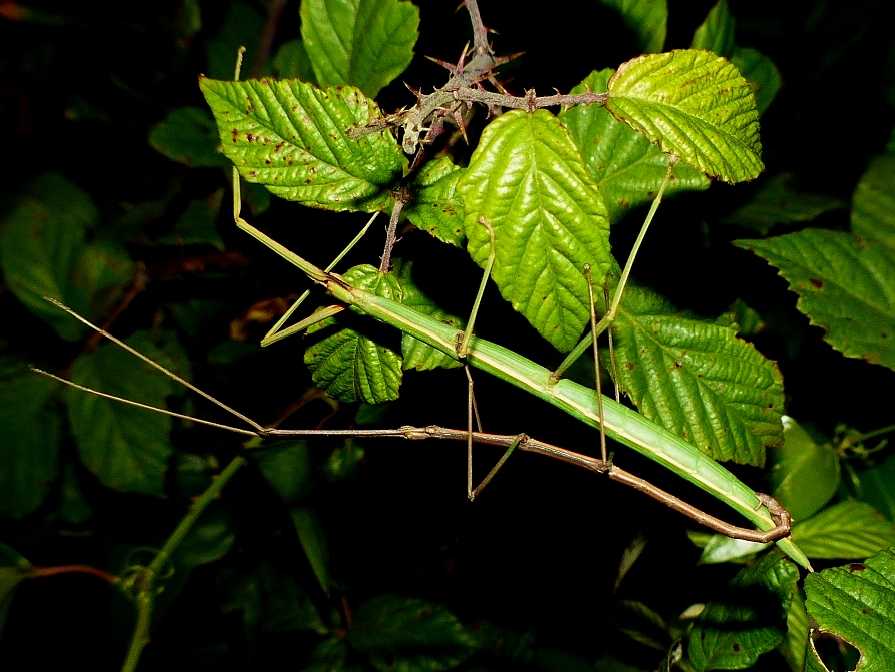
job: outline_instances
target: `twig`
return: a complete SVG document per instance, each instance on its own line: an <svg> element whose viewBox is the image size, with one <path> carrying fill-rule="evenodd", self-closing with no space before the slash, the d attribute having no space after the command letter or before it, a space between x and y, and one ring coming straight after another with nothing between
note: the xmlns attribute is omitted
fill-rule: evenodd
<svg viewBox="0 0 895 672"><path fill-rule="evenodd" d="M158 552L148 567L142 568L134 578L136 589L137 621L121 672L133 672L136 668L142 651L148 643L157 580L171 559L174 553L206 509L218 497L225 486L246 462L245 458L238 456L231 461L220 474L215 477L209 487L198 497L194 500L187 515L183 518Z"/></svg>
<svg viewBox="0 0 895 672"><path fill-rule="evenodd" d="M473 33L474 43L473 50L478 55L489 55L493 53L488 40L488 30L484 25L478 5L477 0L466 0L465 5L470 17Z"/></svg>
<svg viewBox="0 0 895 672"><path fill-rule="evenodd" d="M391 253L397 239L397 227L401 213L406 203L408 203L411 197L409 190L402 187L394 191L394 200L386 235L379 271L384 274L390 270L391 260Z"/></svg>
<svg viewBox="0 0 895 672"><path fill-rule="evenodd" d="M40 578L70 574L81 574L93 576L101 579L113 585L119 582L119 577L100 569L88 565L78 564L66 565L42 567L32 567L27 574L29 578Z"/></svg>

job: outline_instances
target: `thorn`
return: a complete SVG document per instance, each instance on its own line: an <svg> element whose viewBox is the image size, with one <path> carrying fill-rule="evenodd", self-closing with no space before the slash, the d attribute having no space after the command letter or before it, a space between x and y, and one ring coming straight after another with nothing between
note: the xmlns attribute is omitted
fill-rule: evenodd
<svg viewBox="0 0 895 672"><path fill-rule="evenodd" d="M462 135L466 144L469 145L469 140L467 135L465 123L462 115L459 109L453 111L452 116Z"/></svg>
<svg viewBox="0 0 895 672"><path fill-rule="evenodd" d="M419 88L414 88L406 82L401 81L409 92L415 96L418 102L421 100L422 96L421 89ZM401 111L398 113L405 111L406 107L402 107Z"/></svg>
<svg viewBox="0 0 895 672"><path fill-rule="evenodd" d="M440 66L445 69L453 75L458 74L456 66L443 60L430 56L426 55L424 57L428 60Z"/></svg>
<svg viewBox="0 0 895 672"><path fill-rule="evenodd" d="M501 94L506 95L510 95L506 88L499 82L492 73L488 78L489 83L491 83Z"/></svg>
<svg viewBox="0 0 895 672"><path fill-rule="evenodd" d="M466 59L470 45L468 41L464 46L459 59L458 63L456 67L457 74L462 74L464 69Z"/></svg>
<svg viewBox="0 0 895 672"><path fill-rule="evenodd" d="M523 56L527 52L521 51L515 53L503 56L494 57L494 67L497 67L506 64L515 60Z"/></svg>

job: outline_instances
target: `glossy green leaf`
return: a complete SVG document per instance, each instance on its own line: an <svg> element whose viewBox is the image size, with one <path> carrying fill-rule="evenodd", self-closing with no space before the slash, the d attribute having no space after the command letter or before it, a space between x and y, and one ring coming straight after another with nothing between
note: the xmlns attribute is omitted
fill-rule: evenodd
<svg viewBox="0 0 895 672"><path fill-rule="evenodd" d="M834 197L801 191L794 183L792 174L784 173L769 178L762 184L747 203L724 218L725 223L752 229L763 235L779 224L789 224L810 221L825 213L845 207L845 203Z"/></svg>
<svg viewBox="0 0 895 672"><path fill-rule="evenodd" d="M313 478L310 451L305 441L285 441L266 448L257 455L256 461L262 473L277 493L285 502L290 503L302 500L309 495L313 486Z"/></svg>
<svg viewBox="0 0 895 672"><path fill-rule="evenodd" d="M863 563L853 563L811 574L805 578L806 604L808 613L816 622L819 631L842 638L860 651L861 659L856 669L862 672L888 672L895 657L895 549L889 549L879 553ZM813 643L809 643L808 658L812 659L817 669L826 670L817 657ZM818 630L812 630L813 637Z"/></svg>
<svg viewBox="0 0 895 672"><path fill-rule="evenodd" d="M601 0L602 4L612 7L620 13L625 24L638 35L641 52L661 52L665 42L667 22L667 5L666 0Z"/></svg>
<svg viewBox="0 0 895 672"><path fill-rule="evenodd" d="M303 0L301 4L301 36L320 86L354 85L372 98L410 64L418 35L419 11L413 3L400 0Z"/></svg>
<svg viewBox="0 0 895 672"><path fill-rule="evenodd" d="M58 413L50 405L52 395L59 390L57 385L29 371L24 366L9 366L0 373L0 464L0 517L20 518L31 513L41 505L58 474L58 456L62 438Z"/></svg>
<svg viewBox="0 0 895 672"><path fill-rule="evenodd" d="M25 558L12 549L0 543L0 634L2 632L8 609L13 597L16 587L25 579L29 577L31 565Z"/></svg>
<svg viewBox="0 0 895 672"><path fill-rule="evenodd" d="M863 559L895 544L895 524L885 519L878 511L868 504L855 501L846 501L834 505L795 525L792 531L793 539L810 559Z"/></svg>
<svg viewBox="0 0 895 672"><path fill-rule="evenodd" d="M219 149L219 137L213 117L204 109L192 107L175 108L161 121L151 128L149 135L149 144L157 151L171 160L193 167L218 166L227 165L227 160Z"/></svg>
<svg viewBox="0 0 895 672"><path fill-rule="evenodd" d="M755 49L736 47L730 57L731 62L735 65L750 84L754 94L759 114L763 114L769 107L778 93L782 85L782 78L778 69L771 59Z"/></svg>
<svg viewBox="0 0 895 672"><path fill-rule="evenodd" d="M764 556L750 566L740 571L731 583L729 593L723 600L710 603L701 614L689 636L687 648L688 661L698 672L717 669L751 669L761 655L774 649L783 641L783 629L790 601L796 592L799 573L797 566L776 551Z"/></svg>
<svg viewBox="0 0 895 672"><path fill-rule="evenodd" d="M207 245L215 248L223 252L226 248L217 228L217 222L223 200L224 193L222 189L214 192L206 198L193 200L189 203L186 209L176 222L173 232L158 239L162 244L189 245Z"/></svg>
<svg viewBox="0 0 895 672"><path fill-rule="evenodd" d="M412 186L413 200L405 207L404 212L409 220L418 228L427 232L439 240L459 247L465 241L463 200L457 195L457 185L464 171L447 157L440 157L426 163L415 176Z"/></svg>
<svg viewBox="0 0 895 672"><path fill-rule="evenodd" d="M800 593L795 593L792 598L787 614L787 628L785 640L781 645L780 651L793 672L804 672L806 652L808 644L809 632L808 617L804 600Z"/></svg>
<svg viewBox="0 0 895 672"><path fill-rule="evenodd" d="M316 81L310 59L303 43L298 39L288 41L277 50L272 63L275 76L281 79L298 79L310 83L316 83Z"/></svg>
<svg viewBox="0 0 895 672"><path fill-rule="evenodd" d="M835 450L828 444L819 444L791 417L783 416L784 444L769 454L771 465L769 476L772 495L790 512L796 522L805 520L821 509L834 495L840 483L840 463Z"/></svg>
<svg viewBox="0 0 895 672"><path fill-rule="evenodd" d="M657 146L627 125L617 120L600 105L572 106L559 114L597 183L610 214L610 220L614 223L630 208L650 201L657 191L667 170L668 159ZM684 163L678 163L673 170L673 178L666 189L665 195L680 191L706 189L711 182L703 173ZM610 69L592 72L586 79L571 90L575 94L589 91L599 93L607 91L608 82L614 71Z"/></svg>
<svg viewBox="0 0 895 672"><path fill-rule="evenodd" d="M701 320L679 313L660 296L648 290L628 285L612 329L615 339L618 384L645 416L672 431L716 459L758 465L764 464L765 447L782 444L782 426L780 420L784 400L781 375L775 364L765 358L750 344L737 338L735 328Z"/></svg>
<svg viewBox="0 0 895 672"><path fill-rule="evenodd" d="M358 651L367 655L374 668L382 672L435 672L456 667L468 658L476 647L476 639L451 612L441 606L418 599L384 595L362 604L355 613L353 626L348 635L349 643Z"/></svg>
<svg viewBox="0 0 895 672"><path fill-rule="evenodd" d="M402 361L400 355L392 349L379 343L354 329L345 327L338 330L306 349L303 362L311 369L313 382L332 396L346 402L362 401L368 403L383 403L397 398L402 376ZM400 301L402 296L401 288L394 275L381 273L369 264L352 267L343 276L352 286L362 288L375 294ZM313 333L332 325L334 321L330 319L311 327L308 332Z"/></svg>
<svg viewBox="0 0 895 672"><path fill-rule="evenodd" d="M755 178L763 168L757 109L754 96L748 83L731 63L712 53L700 50L678 50L662 54L642 56L622 64L609 82L609 96L606 105L610 112L658 145L663 152L676 154L683 160L707 174L732 183Z"/></svg>
<svg viewBox="0 0 895 672"><path fill-rule="evenodd" d="M83 326L44 300L44 295L69 300L71 279L83 249L87 230L96 223L99 214L89 196L63 177L53 174L47 174L37 179L8 215L2 231L3 241L0 247L0 261L8 288L30 311L49 322L64 340L76 340L86 331Z"/></svg>
<svg viewBox="0 0 895 672"><path fill-rule="evenodd" d="M886 515L890 521L895 521L895 455L892 455L879 465L864 470L859 473L859 481L858 496L863 500L868 502L878 510Z"/></svg>
<svg viewBox="0 0 895 672"><path fill-rule="evenodd" d="M404 371L413 370L423 371L439 368L456 368L462 366L461 362L425 344L404 332L401 342L403 365ZM423 313L432 316L441 321L459 328L464 322L458 317L448 313L440 308L415 285L412 276L412 263L404 262L395 271L403 292L403 304Z"/></svg>
<svg viewBox="0 0 895 672"><path fill-rule="evenodd" d="M848 233L826 230L808 229L799 232L762 240L738 241L738 245L751 250L778 268L780 273L799 296L798 307L813 323L825 329L824 339L838 351L849 357L857 358L895 370L895 259L891 250L878 243L856 237Z"/></svg>
<svg viewBox="0 0 895 672"><path fill-rule="evenodd" d="M168 438L172 423L171 418L97 397L74 389L66 390L69 419L82 462L108 487L115 490L162 496L164 492L164 478L172 448ZM166 397L180 390L169 379L135 362L132 356L110 344L105 344L93 352L80 355L72 367L71 379L76 383L112 394L165 409ZM148 332L139 332L127 340L129 344L145 355L168 366L172 359L157 346Z"/></svg>
<svg viewBox="0 0 895 672"><path fill-rule="evenodd" d="M895 177L895 155L887 154L874 159L860 180L854 193L851 216L852 228L856 234L879 241L895 252Z"/></svg>
<svg viewBox="0 0 895 672"><path fill-rule="evenodd" d="M595 283L600 284L610 264L607 213L599 191L564 126L549 112L539 110L533 113L514 111L504 114L487 126L458 187L466 210L465 226L470 255L482 267L488 262L491 239L482 218L494 228L496 255L492 276L504 297L551 343L561 351L570 350L579 339L589 316L583 266L591 263Z"/></svg>
<svg viewBox="0 0 895 672"><path fill-rule="evenodd" d="M329 554L325 530L318 516L311 510L304 508L297 508L290 511L292 521L302 547L318 581L324 592L329 592L331 581L329 570Z"/></svg>
<svg viewBox="0 0 895 672"><path fill-rule="evenodd" d="M692 41L691 47L695 49L704 49L725 57L729 56L733 52L735 41L735 20L729 9L727 0L719 0L712 8L703 23L697 28Z"/></svg>
<svg viewBox="0 0 895 672"><path fill-rule="evenodd" d="M349 128L364 125L381 115L377 106L352 87L321 89L297 80L251 80L238 82L201 79L200 87L217 120L223 151L248 181L264 185L275 195L311 206L336 210L375 210L385 207L390 199L387 188L402 175L406 161L393 137L385 131L349 137Z"/></svg>

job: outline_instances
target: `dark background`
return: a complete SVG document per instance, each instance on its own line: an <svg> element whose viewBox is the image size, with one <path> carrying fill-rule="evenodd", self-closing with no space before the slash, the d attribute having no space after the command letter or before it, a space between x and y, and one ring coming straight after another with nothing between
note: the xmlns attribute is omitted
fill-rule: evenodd
<svg viewBox="0 0 895 672"><path fill-rule="evenodd" d="M324 521L339 595L349 606L385 592L416 596L446 604L466 623L493 622L559 649L590 656L620 647L612 586L622 549L640 532L649 540L644 556L623 585L625 599L642 599L668 617L709 598L732 576L730 567L696 567L699 551L684 535L687 522L633 492L568 466L525 454L513 458L479 502L465 501L465 450L458 443L364 443L365 458L352 479L317 487L312 502ZM1 192L5 208L31 179L47 170L62 173L92 196L103 213L103 226L114 226L127 208L176 191L168 210L145 223L146 232L163 232L186 202L227 185L227 171L177 165L148 146L147 131L174 107L204 106L195 77L207 71L206 44L220 30L229 2L202 2L202 29L187 39L178 34L179 2L37 3L23 5L50 18L45 22L0 19L0 98L7 170ZM804 189L848 199L869 158L884 147L891 128L893 95L889 25L880 2L731 2L739 43L770 55L782 73L783 89L761 122L767 175L791 171ZM727 242L746 233L721 224L723 216L748 200L758 185L716 185L706 193L679 195L664 203L635 268L635 276L683 308L714 317L740 296L770 320L772 328L756 340L764 354L781 363L787 392L787 412L829 434L837 423L871 429L889 420L873 401L890 381L883 369L843 358L822 342L772 269ZM305 286L293 269L234 230L224 206L218 227L237 260L196 273L165 271L196 252L135 243L130 249L158 273L113 327L119 335L149 324L167 305L193 298L219 305L197 332L181 334L193 360L193 380L263 422L275 420L311 386L296 339L217 367L206 354L228 338L228 325L257 300L292 294ZM554 0L545 4L480 1L497 53L525 52L503 79L510 90L567 91L592 70L617 65L637 53L635 40L611 11L581 0ZM20 658L43 670L60 654L99 669L115 669L124 655L131 615L121 600L86 577L25 584L16 598L0 643L0 661ZM266 669L300 668L316 638L308 635L269 635L253 645L245 639L239 622L218 609L219 565L202 567L157 622L142 670L167 666ZM37 564L88 563L108 567L121 546L159 544L186 509L183 497L164 502L109 492L82 469L78 475L95 515L78 530L59 526L45 510L22 522L0 522L0 538ZM306 559L288 534L289 518L258 473L245 473L228 490L238 537L229 565L264 557L314 585ZM596 451L596 437L560 413L480 373L476 389L487 431L523 432L584 451ZM377 98L386 111L412 102L400 80L430 89L446 76L422 55L455 61L469 36L467 15L452 2L421 1L420 39L412 66ZM330 258L355 231L363 216L312 211L277 201L253 223L315 262ZM405 376L400 398L377 423L382 426L465 423L465 377L458 370ZM425 261L427 286L454 312L466 315L481 273L462 253L412 231L401 240L395 253ZM10 350L51 367L63 367L81 346L64 344L5 289L0 295L4 338ZM560 359L491 287L486 295L479 333L550 367ZM713 3L670 0L667 48L685 46ZM615 462L720 514L726 513L697 492L619 446ZM192 429L184 441L229 455L240 445L228 436ZM299 36L298 2L289 1L279 20L272 47ZM634 211L612 232L616 257L623 258L644 209ZM291 417L287 426L314 426L326 417L327 407L313 402ZM382 229L375 227L351 263L378 263ZM344 404L327 427L349 426L356 410ZM480 477L498 454L481 447L477 460ZM847 213L827 215L819 224L846 229ZM734 469L759 489L764 475L757 470ZM485 121L481 113L470 128L473 144ZM333 445L322 443L321 461Z"/></svg>

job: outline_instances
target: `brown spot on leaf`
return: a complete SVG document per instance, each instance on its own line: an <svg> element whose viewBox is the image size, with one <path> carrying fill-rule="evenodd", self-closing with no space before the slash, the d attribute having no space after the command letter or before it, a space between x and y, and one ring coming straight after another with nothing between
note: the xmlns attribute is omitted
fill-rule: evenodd
<svg viewBox="0 0 895 672"><path fill-rule="evenodd" d="M254 142L256 140L256 136L254 134L247 132L246 135L246 140L250 143Z"/></svg>
<svg viewBox="0 0 895 672"><path fill-rule="evenodd" d="M635 369L635 365L634 363L629 361L625 363L625 368L630 371Z"/></svg>
<svg viewBox="0 0 895 672"><path fill-rule="evenodd" d="M850 572L859 572L863 571L867 569L866 565L863 563L850 563L847 567Z"/></svg>
<svg viewBox="0 0 895 672"><path fill-rule="evenodd" d="M813 286L818 289L822 288L824 284L822 280L817 278L810 278L810 281Z"/></svg>

